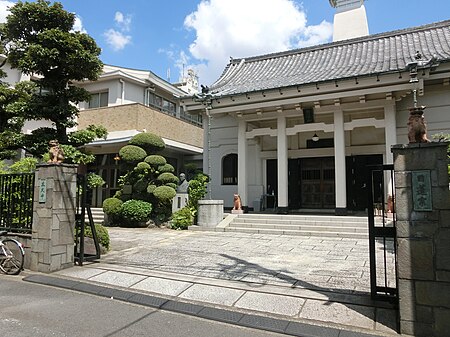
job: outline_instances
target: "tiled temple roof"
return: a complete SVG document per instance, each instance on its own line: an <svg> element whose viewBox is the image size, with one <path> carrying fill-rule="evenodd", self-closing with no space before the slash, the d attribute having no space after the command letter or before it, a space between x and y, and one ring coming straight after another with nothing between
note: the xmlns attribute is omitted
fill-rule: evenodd
<svg viewBox="0 0 450 337"><path fill-rule="evenodd" d="M450 20L433 24L378 34L316 46L260 56L238 59L232 59L221 76L210 88L210 92L219 95L229 95L323 82L349 78L368 76L405 70L409 63L416 61L415 57L418 51L423 62L434 58L439 62L450 62Z"/></svg>

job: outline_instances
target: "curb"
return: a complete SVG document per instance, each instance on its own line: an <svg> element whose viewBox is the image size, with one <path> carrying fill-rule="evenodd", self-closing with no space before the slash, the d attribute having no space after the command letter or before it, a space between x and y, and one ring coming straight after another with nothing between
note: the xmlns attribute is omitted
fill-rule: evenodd
<svg viewBox="0 0 450 337"><path fill-rule="evenodd" d="M23 281L66 289L135 304L142 305L148 307L185 314L197 317L236 325L251 328L301 337L379 337L380 335L369 334L329 327L320 326L251 314L244 313L202 305L183 302L165 298L97 285L85 282L39 274L35 274L23 277Z"/></svg>

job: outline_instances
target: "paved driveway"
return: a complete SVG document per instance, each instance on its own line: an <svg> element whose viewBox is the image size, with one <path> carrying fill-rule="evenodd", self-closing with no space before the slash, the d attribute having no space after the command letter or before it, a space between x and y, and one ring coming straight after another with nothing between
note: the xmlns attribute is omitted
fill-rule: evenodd
<svg viewBox="0 0 450 337"><path fill-rule="evenodd" d="M159 271L179 273L195 276L246 282L256 285L263 284L357 294L368 293L370 288L368 240L360 239L305 237L292 236L218 232L178 231L157 228L147 229L109 228L112 245L111 251L102 257L102 262ZM393 254L388 252L387 259L393 266Z"/></svg>

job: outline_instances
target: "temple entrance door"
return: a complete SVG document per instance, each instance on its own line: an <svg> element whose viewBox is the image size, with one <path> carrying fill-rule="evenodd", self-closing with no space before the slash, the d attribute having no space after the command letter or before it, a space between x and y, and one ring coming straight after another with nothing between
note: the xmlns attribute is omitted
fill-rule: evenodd
<svg viewBox="0 0 450 337"><path fill-rule="evenodd" d="M375 155L359 155L346 157L347 197L347 203L348 209L355 211L366 211L368 207L367 195L368 191L367 181L367 177L370 171L369 165L382 165L383 161L383 157L380 153Z"/></svg>
<svg viewBox="0 0 450 337"><path fill-rule="evenodd" d="M335 178L334 157L326 157L322 158L311 158L301 159L300 163L301 193L301 208L324 209L335 208Z"/></svg>

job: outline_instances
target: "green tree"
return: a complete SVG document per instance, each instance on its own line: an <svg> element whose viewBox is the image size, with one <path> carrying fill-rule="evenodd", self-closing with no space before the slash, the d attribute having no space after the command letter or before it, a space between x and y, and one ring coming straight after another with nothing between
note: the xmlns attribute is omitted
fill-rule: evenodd
<svg viewBox="0 0 450 337"><path fill-rule="evenodd" d="M80 139L86 142L106 135L106 129L91 126L86 135L82 135L83 131L79 131L74 140L67 132L67 128L76 126L76 118L79 114L76 104L89 99L89 93L84 89L75 86L72 82L86 80L96 80L100 74L103 65L99 58L101 51L92 37L84 33L73 31L75 15L64 10L61 4L57 2L51 5L49 1L39 0L35 2L25 2L19 1L10 9L11 13L1 30L2 44L11 67L33 76L37 88L26 103L18 109L13 110L17 118L24 120L47 120L52 122L53 127L36 129L29 135L17 136L17 130L8 128L7 132L16 134L15 148L23 148L36 156L40 156L47 152L49 139L57 139L60 144L73 147L63 148L74 158L81 156L74 149L83 144ZM13 150L14 146L9 145L8 150Z"/></svg>
<svg viewBox="0 0 450 337"><path fill-rule="evenodd" d="M30 99L36 86L30 82L22 82L17 84L15 88L13 88L6 83L0 83L0 160L13 158L17 153L15 149L17 144L23 142L23 135L20 133L25 121L24 115L20 113L24 108Z"/></svg>

